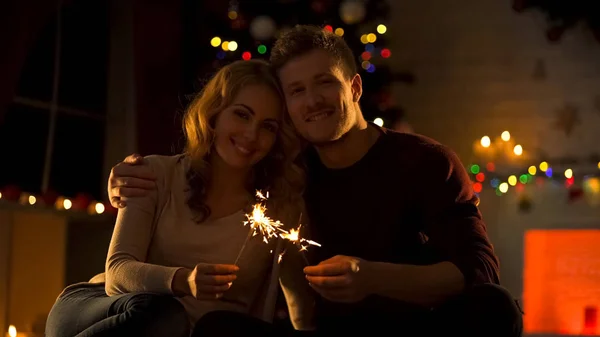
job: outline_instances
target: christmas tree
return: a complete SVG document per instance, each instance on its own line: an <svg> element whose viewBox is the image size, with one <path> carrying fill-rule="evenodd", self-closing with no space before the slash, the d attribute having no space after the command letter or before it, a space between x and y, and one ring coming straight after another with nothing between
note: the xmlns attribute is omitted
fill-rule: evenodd
<svg viewBox="0 0 600 337"><path fill-rule="evenodd" d="M396 81L410 83L414 82L411 74L391 72L389 63L393 55L388 45L388 40L393 34L387 26L390 9L388 3L383 0L312 0L308 1L284 0L246 1L230 0L226 5L188 3L185 10L189 12L188 24L192 26L185 31L201 31L188 47L186 54L188 65L197 64L195 74L209 74L226 64L236 60L258 58L269 60L270 48L280 33L298 24L316 25L342 36L354 52L363 80L363 95L361 103L366 119L372 121L376 118L382 118L386 126L398 118L401 109L393 104L391 97L391 84ZM196 22L199 12L205 12L201 23ZM190 92L197 88L190 88Z"/></svg>

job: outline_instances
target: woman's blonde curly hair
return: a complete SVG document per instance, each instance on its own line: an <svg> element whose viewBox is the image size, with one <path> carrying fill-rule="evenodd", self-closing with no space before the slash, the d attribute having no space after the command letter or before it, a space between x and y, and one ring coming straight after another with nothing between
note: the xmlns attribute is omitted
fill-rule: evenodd
<svg viewBox="0 0 600 337"><path fill-rule="evenodd" d="M191 159L191 167L187 174L190 190L188 205L198 214L197 221L201 222L210 216L210 209L205 202L206 193L210 175L208 156L213 149L214 136L214 124L219 113L231 104L241 89L249 85L265 85L273 89L280 98L283 116L276 140L270 153L253 168L253 174L247 186L249 194L254 195L256 190L269 191L269 208L272 216L276 216L281 220L287 219L291 221L303 208L302 195L304 184L304 171L296 164L301 148L301 142L286 111L285 100L279 82L273 69L267 62L259 60L236 61L220 69L193 100L187 109L183 118L183 126L186 142L184 153Z"/></svg>

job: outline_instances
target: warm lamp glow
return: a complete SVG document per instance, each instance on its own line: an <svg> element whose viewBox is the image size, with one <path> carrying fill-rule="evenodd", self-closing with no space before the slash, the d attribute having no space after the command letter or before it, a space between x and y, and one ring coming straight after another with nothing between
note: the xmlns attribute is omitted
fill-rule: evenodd
<svg viewBox="0 0 600 337"><path fill-rule="evenodd" d="M486 136L483 136L480 141L481 145L485 148L487 148L491 145L491 141L490 137Z"/></svg>
<svg viewBox="0 0 600 337"><path fill-rule="evenodd" d="M511 137L510 133L508 132L510 131L503 131L501 135L501 139L504 141L509 141Z"/></svg>
<svg viewBox="0 0 600 337"><path fill-rule="evenodd" d="M17 330L15 326L14 325L10 325L8 329L8 335L11 337L16 337L17 335Z"/></svg>
<svg viewBox="0 0 600 337"><path fill-rule="evenodd" d="M28 202L30 205L34 205L35 204L37 200L35 196L31 195L28 198Z"/></svg>
<svg viewBox="0 0 600 337"><path fill-rule="evenodd" d="M69 210L72 206L72 202L68 199L65 199L63 202L63 207L65 210Z"/></svg>

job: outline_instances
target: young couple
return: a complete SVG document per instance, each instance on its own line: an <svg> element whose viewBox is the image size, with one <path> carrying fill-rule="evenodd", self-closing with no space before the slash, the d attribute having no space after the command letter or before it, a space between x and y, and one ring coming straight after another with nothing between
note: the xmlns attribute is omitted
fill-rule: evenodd
<svg viewBox="0 0 600 337"><path fill-rule="evenodd" d="M280 37L271 51L271 65L258 61L238 61L220 70L189 107L183 121L187 142L185 153L177 156L130 157L113 168L108 185L112 203L120 208L106 263L106 273L88 283L70 286L59 296L48 319L47 336L276 336L285 333L270 325L277 282L270 282L279 278L297 335L303 330L329 336L350 333L370 334L384 331L417 336L451 335L521 337L522 313L508 292L499 286L498 262L490 243L466 171L453 151L425 137L392 132L365 122L359 104L363 87L352 52L342 38L316 27L298 26ZM323 246L310 248L314 264L306 267L296 249L282 246L281 241L250 240L238 262L234 263L249 230L241 224L257 190L269 191L268 214L295 228L301 213L311 238ZM280 266L276 256L285 250Z"/></svg>

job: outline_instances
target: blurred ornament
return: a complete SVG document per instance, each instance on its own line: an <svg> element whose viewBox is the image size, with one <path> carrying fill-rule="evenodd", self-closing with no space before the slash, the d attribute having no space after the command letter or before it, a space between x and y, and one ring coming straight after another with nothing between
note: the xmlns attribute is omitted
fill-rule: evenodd
<svg viewBox="0 0 600 337"><path fill-rule="evenodd" d="M568 138L571 134L575 125L579 124L580 122L578 115L578 108L572 104L568 103L563 107L557 111L557 118L554 124L555 128L564 132Z"/></svg>
<svg viewBox="0 0 600 337"><path fill-rule="evenodd" d="M251 23L250 26L250 32L253 37L258 40L267 40L271 38L275 35L276 31L276 24L274 20L268 16L264 15L256 17Z"/></svg>
<svg viewBox="0 0 600 337"><path fill-rule="evenodd" d="M534 65L533 79L541 81L546 79L546 66L544 60L540 58L536 60L535 67Z"/></svg>
<svg viewBox="0 0 600 337"><path fill-rule="evenodd" d="M571 203L576 201L584 196L584 190L580 187L573 187L568 190L568 202Z"/></svg>
<svg viewBox="0 0 600 337"><path fill-rule="evenodd" d="M528 2L530 1L526 0L514 0L513 3L513 9L517 12L521 12L525 10L529 5Z"/></svg>
<svg viewBox="0 0 600 337"><path fill-rule="evenodd" d="M559 27L553 27L547 30L546 35L548 40L552 42L558 42L561 38L565 31L564 27L557 26Z"/></svg>
<svg viewBox="0 0 600 337"><path fill-rule="evenodd" d="M75 210L86 210L92 200L93 199L86 194L82 193L79 193L72 201L72 208Z"/></svg>
<svg viewBox="0 0 600 337"><path fill-rule="evenodd" d="M311 4L311 6L312 10L318 14L323 14L325 11L326 13L327 6L326 2L323 0L313 0Z"/></svg>
<svg viewBox="0 0 600 337"><path fill-rule="evenodd" d="M585 194L586 199L590 205L596 206L600 204L600 177L589 177L584 180L583 187Z"/></svg>
<svg viewBox="0 0 600 337"><path fill-rule="evenodd" d="M21 193L21 191L19 187L15 185L9 185L4 188L1 193L2 193L2 199L5 199L9 201L18 201L20 197Z"/></svg>
<svg viewBox="0 0 600 337"><path fill-rule="evenodd" d="M531 210L533 206L533 204L530 198L526 194L522 194L518 202L518 208L519 212L525 213L529 213Z"/></svg>
<svg viewBox="0 0 600 337"><path fill-rule="evenodd" d="M50 190L42 194L40 198L44 205L53 206L56 202L59 196L56 192Z"/></svg>
<svg viewBox="0 0 600 337"><path fill-rule="evenodd" d="M366 10L363 1L359 0L345 0L340 6L339 10L342 21L347 24L355 24L361 22L364 18L366 14Z"/></svg>
<svg viewBox="0 0 600 337"><path fill-rule="evenodd" d="M248 22L243 14L238 13L237 18L231 22L232 29L237 30L242 30L247 28L248 24Z"/></svg>

